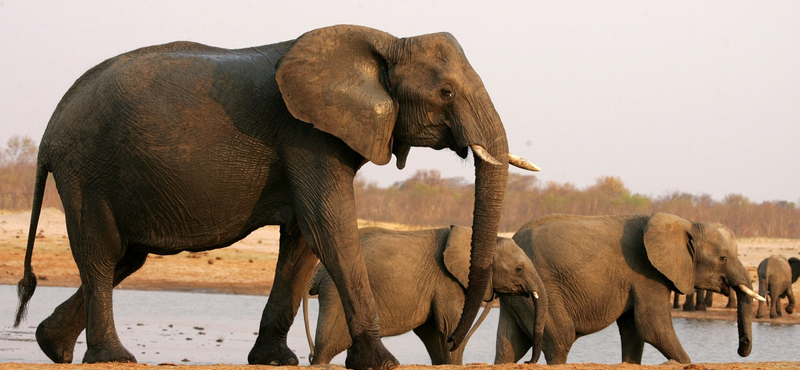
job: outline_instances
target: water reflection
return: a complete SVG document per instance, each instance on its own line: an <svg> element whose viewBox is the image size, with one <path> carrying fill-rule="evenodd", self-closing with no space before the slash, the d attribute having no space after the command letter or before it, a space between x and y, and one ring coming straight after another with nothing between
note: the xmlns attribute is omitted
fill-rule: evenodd
<svg viewBox="0 0 800 370"><path fill-rule="evenodd" d="M139 362L153 364L162 363L213 364L218 363L243 364L255 339L261 312L266 302L267 297L171 292L116 290L114 298L116 324L122 342L137 358ZM737 331L735 321L673 319L677 334L682 344L694 362L796 361L800 361L800 346L796 340L800 335L800 326L753 323L754 344L752 354L745 359L736 355ZM17 330L11 327L17 302L14 286L0 284L0 296L6 297L0 303L0 362L50 362L34 342L34 328L61 302L75 291L71 288L39 287L30 303L28 318ZM601 332L579 339L570 352L568 362L619 363L621 354L617 327L613 325ZM493 363L497 310L493 310L482 326L468 344L464 357L466 363L480 362ZM422 343L412 333L385 339L385 344L402 364L430 364L429 359ZM299 357L302 365L308 364L308 347L300 315L290 331L289 345ZM644 364L656 364L664 362L665 358L651 346L646 345L643 360ZM76 347L75 362L80 361L86 348L83 334ZM311 324L316 325L316 300L311 299ZM344 364L344 353L333 359L336 364Z"/></svg>

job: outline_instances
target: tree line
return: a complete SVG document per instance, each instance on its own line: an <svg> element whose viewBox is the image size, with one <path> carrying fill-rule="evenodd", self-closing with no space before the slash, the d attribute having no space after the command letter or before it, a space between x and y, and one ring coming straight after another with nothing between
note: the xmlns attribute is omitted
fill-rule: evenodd
<svg viewBox="0 0 800 370"><path fill-rule="evenodd" d="M554 213L562 213L584 215L598 215L664 212L675 214L689 220L698 221L719 222L729 227L740 237L765 237L800 238L800 211L795 203L783 201L754 202L739 194L730 194L721 201L716 201L709 195L695 195L677 192L658 197L652 197L631 192L618 177L604 176L597 179L594 185L581 189L570 183L540 182L535 176L510 173L500 224L500 232L513 232L532 219ZM375 221L392 222L430 227L454 224L471 225L474 198L473 193L474 186L461 178L442 178L437 170L425 170L417 172L407 180L382 188L359 177L355 181L356 203L358 217Z"/></svg>
<svg viewBox="0 0 800 370"><path fill-rule="evenodd" d="M719 222L728 226L740 237L767 237L800 238L800 210L795 203L786 201L754 202L739 194L730 194L719 202L707 195L696 195L678 192L656 197L632 193L618 177L606 176L598 178L594 185L581 189L570 183L540 182L535 176L510 173L500 226L501 232L513 232L531 219L553 213L563 213L585 215L668 212L690 220ZM462 178L442 178L440 172L435 170L420 170L405 180L384 188L359 176L354 183L358 218L375 221L398 223L424 227L437 227L455 224L471 225L475 186ZM37 148L34 141L26 137L12 137L4 148L0 148L0 210L29 210L32 202ZM51 175L46 188L43 206L63 209Z"/></svg>

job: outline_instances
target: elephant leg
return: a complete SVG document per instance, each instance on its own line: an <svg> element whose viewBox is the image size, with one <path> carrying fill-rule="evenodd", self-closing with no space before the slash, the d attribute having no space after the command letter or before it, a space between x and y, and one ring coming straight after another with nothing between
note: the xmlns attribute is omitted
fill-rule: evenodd
<svg viewBox="0 0 800 370"><path fill-rule="evenodd" d="M766 299L766 302L759 300L756 314L755 318L763 318L764 314L765 306L768 306L770 299L770 294L766 291L767 287L766 287L763 279L759 277L759 294Z"/></svg>
<svg viewBox="0 0 800 370"><path fill-rule="evenodd" d="M508 309L504 309L501 304L498 322L496 345L496 354L494 364L514 363L518 362L527 352L532 347L533 343L531 338L518 324ZM501 303L506 299L505 297L501 299Z"/></svg>
<svg viewBox="0 0 800 370"><path fill-rule="evenodd" d="M437 326L435 320L430 320L412 331L419 337L427 349L433 365L444 365L446 364L461 365L462 363L464 345L460 346L456 351L450 352L446 345L446 340L449 335L441 332Z"/></svg>
<svg viewBox="0 0 800 370"><path fill-rule="evenodd" d="M380 338L379 315L367 274L366 264L361 249L355 207L355 199L352 182L355 175L354 169L335 171L336 166L345 163L352 163L359 158L340 158L335 163L312 167L320 173L308 173L310 164L304 161L289 171L298 178L292 180L292 185L295 190L295 208L298 215L298 223L303 233L338 289L347 322L352 343L347 352L345 367L357 370L368 369L378 370L394 368L399 365L398 361L385 347ZM312 194L303 194L301 190L313 183L314 189L306 189ZM299 293L306 289L305 285L308 278L304 277ZM303 179L299 178L297 172L302 172Z"/></svg>
<svg viewBox="0 0 800 370"><path fill-rule="evenodd" d="M666 290L665 286L663 294L653 293L653 289L645 289L649 293L641 295L636 294L634 298L637 303L634 309L634 321L638 337L645 342L649 343L657 349L668 359L687 364L691 362L690 358L681 345L674 330L671 314L668 304L664 304L665 299L668 301L669 294Z"/></svg>
<svg viewBox="0 0 800 370"><path fill-rule="evenodd" d="M565 364L570 350L577 338L574 322L569 317L550 314L550 319L545 326L543 338L542 351L544 353L546 361L548 365ZM559 307L551 307L548 312L554 313ZM565 312L562 307L561 312Z"/></svg>
<svg viewBox="0 0 800 370"><path fill-rule="evenodd" d="M279 253L274 280L273 287L262 315L259 331L256 341L248 356L249 364L288 365L299 365L298 357L289 349L287 342L288 333L298 309L317 260L311 249L301 234L296 224L289 227L283 226L280 231Z"/></svg>
<svg viewBox="0 0 800 370"><path fill-rule="evenodd" d="M705 290L700 289L696 289L695 292L695 307L696 311L706 311L707 305L706 307L706 302L705 298L707 293Z"/></svg>
<svg viewBox="0 0 800 370"><path fill-rule="evenodd" d="M788 303L785 309L785 310L787 314L791 314L794 312L795 304L796 304L795 299L791 285L790 285L788 289L786 294L788 299Z"/></svg>
<svg viewBox="0 0 800 370"><path fill-rule="evenodd" d="M44 353L55 363L71 363L73 359L74 346L79 335L86 328L86 314L84 308L83 285L68 299L59 305L50 316L40 323L35 333L37 342ZM148 254L128 252L116 266L114 276L114 286L118 285L123 280L142 266Z"/></svg>
<svg viewBox="0 0 800 370"><path fill-rule="evenodd" d="M319 283L319 314L316 328L315 355L310 361L312 365L327 365L335 356L344 351L351 345L351 340L341 302L338 292L331 280L327 278Z"/></svg>
<svg viewBox="0 0 800 370"><path fill-rule="evenodd" d="M629 311L616 320L620 334L621 344L622 363L642 364L641 363L643 353L644 342L638 335L633 311Z"/></svg>
<svg viewBox="0 0 800 370"><path fill-rule="evenodd" d="M696 300L695 295L696 297L696 292L694 291L691 293L686 295L685 300L683 307L683 311L691 312L696 311L696 307L695 304Z"/></svg>
<svg viewBox="0 0 800 370"><path fill-rule="evenodd" d="M756 315L755 317L758 318L763 318L764 316L765 302L759 300Z"/></svg>
<svg viewBox="0 0 800 370"><path fill-rule="evenodd" d="M673 304L672 308L678 309L679 308L680 308L679 300L680 296L680 293L676 292L673 292Z"/></svg>
<svg viewBox="0 0 800 370"><path fill-rule="evenodd" d="M779 290L776 290L774 286L770 283L769 290L771 299L770 302L770 318L776 318L780 316L780 294L774 294Z"/></svg>
<svg viewBox="0 0 800 370"><path fill-rule="evenodd" d="M56 307L53 313L39 324L35 334L37 342L42 351L55 363L72 363L73 359L74 348L77 338L84 329L86 324L86 314L84 309L83 290L82 285L71 297Z"/></svg>
<svg viewBox="0 0 800 370"><path fill-rule="evenodd" d="M95 202L91 199L84 199L84 204L98 204L92 208L83 207L82 214L92 215L92 217L84 217L77 232L70 232L72 251L79 269L82 285L83 308L86 312L86 332L87 350L83 359L83 363L112 362L136 362L135 358L120 342L114 323L112 291L118 266L124 262L124 250L116 223L106 207L102 206L103 202ZM68 225L78 223L68 222Z"/></svg>
<svg viewBox="0 0 800 370"><path fill-rule="evenodd" d="M736 294L734 292L730 292L728 297L728 301L726 307L727 308L737 308Z"/></svg>
<svg viewBox="0 0 800 370"><path fill-rule="evenodd" d="M714 293L710 291L706 291L705 295L704 304L705 307L709 308L713 307Z"/></svg>

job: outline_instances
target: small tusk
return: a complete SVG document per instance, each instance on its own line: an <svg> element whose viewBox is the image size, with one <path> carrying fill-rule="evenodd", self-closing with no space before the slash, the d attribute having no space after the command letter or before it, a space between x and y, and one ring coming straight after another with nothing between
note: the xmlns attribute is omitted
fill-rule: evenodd
<svg viewBox="0 0 800 370"><path fill-rule="evenodd" d="M765 298L759 295L741 283L738 287L740 289L746 294L751 297L760 301L765 302L767 302Z"/></svg>
<svg viewBox="0 0 800 370"><path fill-rule="evenodd" d="M538 299L539 297L538 293L535 290L532 294L535 299Z"/></svg>
<svg viewBox="0 0 800 370"><path fill-rule="evenodd" d="M476 144L471 144L470 146L474 153L479 156L482 160L487 162L493 165L502 165L495 158L491 156L485 148L480 145Z"/></svg>
<svg viewBox="0 0 800 370"><path fill-rule="evenodd" d="M526 159L515 155L509 152L509 163L519 168L528 170L536 172L541 171L541 168L532 163Z"/></svg>

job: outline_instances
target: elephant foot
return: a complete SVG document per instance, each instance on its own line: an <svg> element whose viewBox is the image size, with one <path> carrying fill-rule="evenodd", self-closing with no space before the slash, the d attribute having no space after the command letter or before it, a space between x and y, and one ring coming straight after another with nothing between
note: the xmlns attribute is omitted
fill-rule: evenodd
<svg viewBox="0 0 800 370"><path fill-rule="evenodd" d="M251 350L248 356L248 363L252 365L290 366L295 366L299 365L299 361L296 355L288 347L285 343L284 344L274 345L260 345L256 344Z"/></svg>
<svg viewBox="0 0 800 370"><path fill-rule="evenodd" d="M706 306L704 305L700 305L696 306L696 311L706 311Z"/></svg>
<svg viewBox="0 0 800 370"><path fill-rule="evenodd" d="M759 319L764 317L764 315L760 313L757 313L755 317L755 318Z"/></svg>
<svg viewBox="0 0 800 370"><path fill-rule="evenodd" d="M121 344L118 343L109 345L107 344L95 346L90 346L85 355L82 363L103 363L107 362L128 363L136 363L137 361L135 357L126 349Z"/></svg>
<svg viewBox="0 0 800 370"><path fill-rule="evenodd" d="M63 328L50 317L42 322L37 328L35 334L37 343L42 351L55 363L72 363L75 343L83 328L78 328L78 330L67 330L71 328Z"/></svg>
<svg viewBox="0 0 800 370"><path fill-rule="evenodd" d="M348 369L361 370L387 370L395 368L399 366L399 362L385 347L380 339L371 337L365 335L359 338L353 338L353 342L347 353L345 365Z"/></svg>
<svg viewBox="0 0 800 370"><path fill-rule="evenodd" d="M793 314L794 310L794 307L791 305L785 308L786 313L790 315Z"/></svg>

